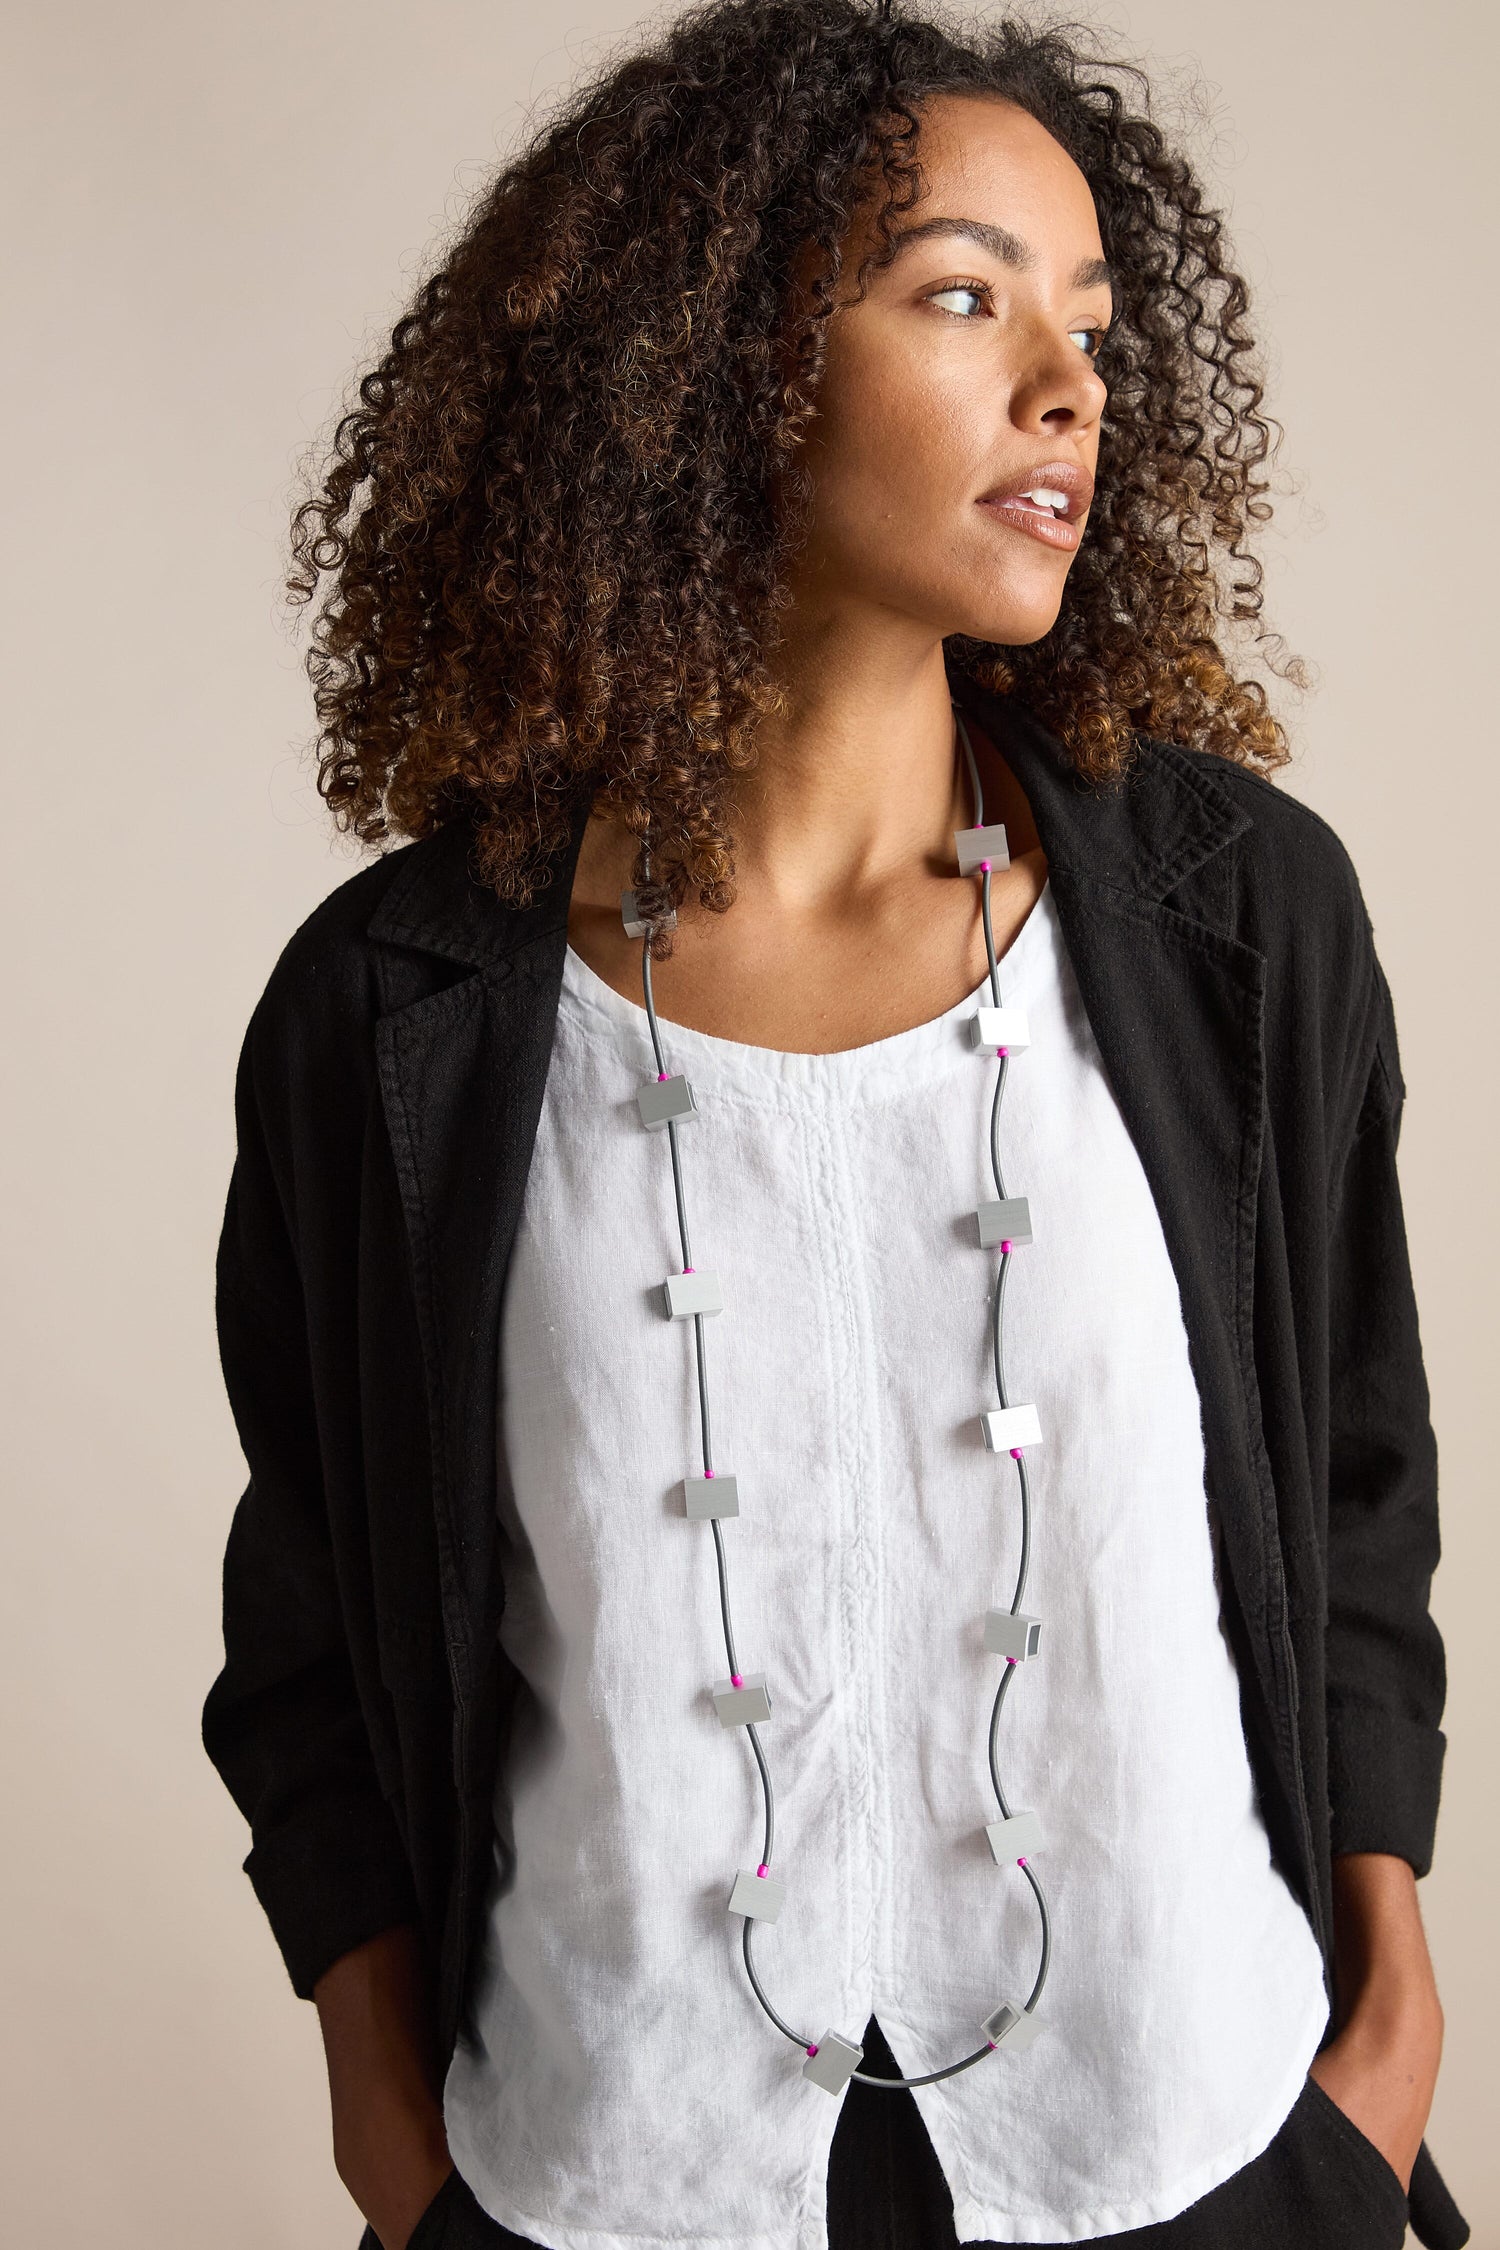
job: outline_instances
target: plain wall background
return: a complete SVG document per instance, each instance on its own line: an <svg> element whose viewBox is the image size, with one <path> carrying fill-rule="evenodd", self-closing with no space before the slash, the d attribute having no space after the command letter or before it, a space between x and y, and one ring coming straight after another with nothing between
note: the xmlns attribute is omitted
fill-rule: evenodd
<svg viewBox="0 0 1500 2250"><path fill-rule="evenodd" d="M244 1470L217 1371L211 1265L232 1156L231 1073L246 1019L284 939L359 858L332 836L304 759L311 703L277 589L295 463L406 299L431 243L543 97L643 14L631 1L261 0L254 6L60 4L13 16L6 193L5 500L6 1305L1 1366L9 1431L0 1625L6 1842L0 1867L7 1952L0 2226L37 2250L353 2250L360 2224L332 2169L316 2015L294 1999L244 1875L245 1828L197 1744L199 1705L217 1666L219 1561ZM1429 2139L1483 2249L1500 2243L1500 2159L1495 2138L1494 1757L1492 1392L1496 1073L1491 925L1497 804L1490 689L1497 297L1488 147L1497 41L1488 5L1286 0L1092 0L1125 49L1208 82L1194 129L1255 287L1296 496L1266 547L1273 615L1321 671L1317 694L1289 705L1300 756L1283 783L1329 816L1355 856L1396 1000L1409 1098L1401 1162L1443 1465L1444 1555L1433 1602L1449 1648L1448 1763L1435 1869L1419 1889L1447 2010L1447 2049Z"/></svg>

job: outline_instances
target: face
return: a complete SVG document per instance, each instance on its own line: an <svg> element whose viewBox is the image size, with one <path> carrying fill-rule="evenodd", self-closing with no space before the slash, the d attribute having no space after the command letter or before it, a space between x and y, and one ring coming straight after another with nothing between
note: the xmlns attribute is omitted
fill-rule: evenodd
<svg viewBox="0 0 1500 2250"><path fill-rule="evenodd" d="M1055 623L1069 566L1084 534L1106 391L1093 363L1112 312L1110 289L1090 190L1073 160L1029 114L999 98L941 97L931 100L921 120L922 201L894 223L901 242L896 260L873 274L856 303L851 278L830 324L826 363L806 452L815 494L809 534L795 578L797 599L823 613L869 603L940 635L961 633L1012 646L1035 641ZM874 232L865 219L845 246L850 277Z"/></svg>

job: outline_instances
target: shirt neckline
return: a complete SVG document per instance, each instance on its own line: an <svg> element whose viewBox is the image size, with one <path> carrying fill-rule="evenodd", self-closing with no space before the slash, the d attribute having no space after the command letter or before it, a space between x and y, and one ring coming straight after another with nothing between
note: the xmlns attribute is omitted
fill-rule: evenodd
<svg viewBox="0 0 1500 2250"><path fill-rule="evenodd" d="M811 1092L822 1090L844 1098L887 1093L973 1058L965 1024L978 1004L991 1004L988 972L968 994L932 1018L876 1040L840 1050L800 1052L755 1045L679 1024L657 1011L667 1071L694 1073L750 1096L787 1088ZM608 1034L636 1069L656 1074L646 1007L614 990L569 943L566 948L559 1006L589 1034ZM1038 960L1056 943L1050 877L998 964L1002 1002L1024 1002Z"/></svg>

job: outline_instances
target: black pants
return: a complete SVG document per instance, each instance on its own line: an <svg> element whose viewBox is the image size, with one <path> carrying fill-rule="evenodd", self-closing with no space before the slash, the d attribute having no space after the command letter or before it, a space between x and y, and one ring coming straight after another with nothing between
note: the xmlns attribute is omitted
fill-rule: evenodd
<svg viewBox="0 0 1500 2250"><path fill-rule="evenodd" d="M1278 2133L1258 2157L1171 2220L1096 2239L1130 2250L1399 2250L1407 2231L1408 2204L1398 2176L1379 2151L1310 2076ZM844 2095L828 2163L829 2250L958 2250L949 2192L911 2091L888 2093L851 2082ZM455 2172L417 2226L408 2250L534 2250L534 2244L488 2217ZM865 2066L882 2075L897 2075L897 2065L873 2017L864 2040ZM367 2232L360 2250L376 2250L374 2235Z"/></svg>

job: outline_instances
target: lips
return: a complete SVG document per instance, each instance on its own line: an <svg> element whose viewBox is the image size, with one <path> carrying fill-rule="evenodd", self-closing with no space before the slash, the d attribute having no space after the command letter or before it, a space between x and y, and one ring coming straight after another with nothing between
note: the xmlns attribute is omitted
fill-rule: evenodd
<svg viewBox="0 0 1500 2250"><path fill-rule="evenodd" d="M1080 542L1079 522L1087 513L1093 492L1094 478L1077 462L1051 461L1024 471L982 495L977 504L996 518L1054 548L1072 551Z"/></svg>

